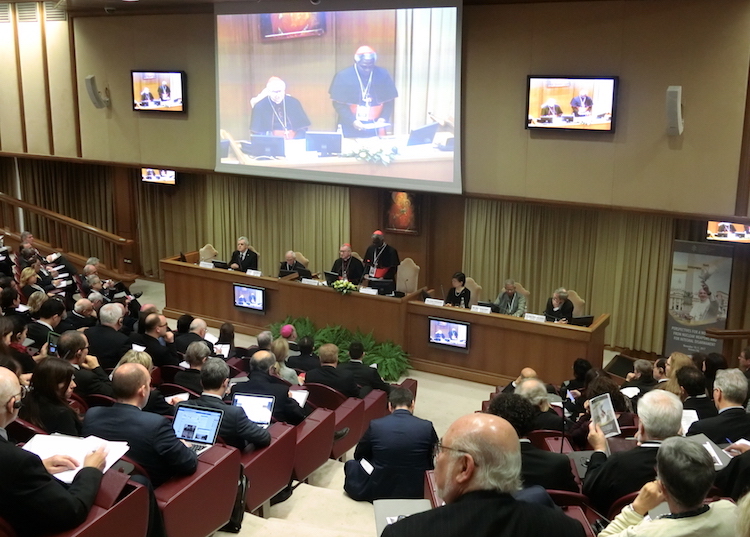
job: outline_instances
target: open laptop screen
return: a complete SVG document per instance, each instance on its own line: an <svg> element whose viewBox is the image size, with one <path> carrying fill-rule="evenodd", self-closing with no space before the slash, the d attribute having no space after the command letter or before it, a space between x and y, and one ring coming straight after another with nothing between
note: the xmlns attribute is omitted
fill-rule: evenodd
<svg viewBox="0 0 750 537"><path fill-rule="evenodd" d="M223 414L223 410L200 407L195 407L187 405L178 405L173 423L173 429L177 437L192 443L207 444L211 445L215 442L218 435L220 425Z"/></svg>
<svg viewBox="0 0 750 537"><path fill-rule="evenodd" d="M250 421L261 427L266 428L270 425L272 416L275 397L271 395L243 394L234 394L233 405L241 407L245 412Z"/></svg>

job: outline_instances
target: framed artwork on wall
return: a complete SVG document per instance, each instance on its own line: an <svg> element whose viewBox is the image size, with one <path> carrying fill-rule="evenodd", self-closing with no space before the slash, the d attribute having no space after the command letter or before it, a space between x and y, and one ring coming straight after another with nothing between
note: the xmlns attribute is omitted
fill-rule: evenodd
<svg viewBox="0 0 750 537"><path fill-rule="evenodd" d="M420 234L420 224L422 195L401 191L387 191L383 194L384 220L383 227L386 232L397 233L416 235Z"/></svg>

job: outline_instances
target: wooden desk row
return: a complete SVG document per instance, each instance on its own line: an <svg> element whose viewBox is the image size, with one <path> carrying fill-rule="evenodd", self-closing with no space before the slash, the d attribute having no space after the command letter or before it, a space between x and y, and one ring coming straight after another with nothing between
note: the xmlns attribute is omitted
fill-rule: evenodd
<svg viewBox="0 0 750 537"><path fill-rule="evenodd" d="M238 332L254 335L287 317L309 317L319 329L329 325L341 325L352 331L372 332L378 341L390 340L402 346L410 355L410 361L416 369L488 384L501 384L516 378L522 367L532 367L542 374L547 382L558 383L572 377L572 363L578 357L586 358L596 367L602 367L605 328L609 323L609 315L600 315L589 328L549 323L542 323L496 314L484 314L462 309L428 305L418 300L419 291L401 298L394 298L356 293L342 295L327 287L306 285L295 281L266 277L255 277L239 272L205 268L193 264L198 254L187 254L187 264L171 257L161 261L165 284L166 302L165 314L176 317L186 313L202 318L210 325L217 327L224 322L232 322ZM469 353L458 352L430 345L428 341L429 317L437 317L471 323ZM233 306L233 282L266 288L266 310L264 314L252 312Z"/></svg>

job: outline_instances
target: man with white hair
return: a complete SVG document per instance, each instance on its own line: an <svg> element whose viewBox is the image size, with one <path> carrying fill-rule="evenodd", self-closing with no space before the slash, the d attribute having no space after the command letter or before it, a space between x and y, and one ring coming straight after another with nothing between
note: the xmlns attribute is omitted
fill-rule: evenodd
<svg viewBox="0 0 750 537"><path fill-rule="evenodd" d="M717 371L713 389L713 399L718 412L717 416L699 420L693 423L686 435L704 434L715 443L735 442L742 438L750 438L750 417L743 406L747 397L748 381L743 372L738 369L727 369Z"/></svg>
<svg viewBox="0 0 750 537"><path fill-rule="evenodd" d="M57 328L58 334L68 330L77 330L81 328L88 328L96 325L97 315L92 302L86 298L82 298L75 303L73 310L68 312L66 318L61 321Z"/></svg>
<svg viewBox="0 0 750 537"><path fill-rule="evenodd" d="M678 397L672 393L664 390L651 390L640 399L638 406L639 425L636 437L640 443L632 450L614 453L609 458L606 454L607 442L602 430L592 421L590 425L588 440L595 451L591 456L583 487L583 493L590 498L592 506L601 513L607 513L612 504L621 497L639 490L646 483L655 479L656 455L663 440L680 434L683 406Z"/></svg>
<svg viewBox="0 0 750 537"><path fill-rule="evenodd" d="M120 302L103 305L99 313L100 324L87 329L85 334L88 339L89 352L98 358L101 366L106 369L114 368L125 353L132 348L127 335L121 332L125 311L124 306Z"/></svg>
<svg viewBox="0 0 750 537"><path fill-rule="evenodd" d="M493 304L497 307L498 313L518 317L523 317L527 310L526 297L517 291L514 280L509 279L504 282L504 287L503 291L499 293L496 300Z"/></svg>
<svg viewBox="0 0 750 537"><path fill-rule="evenodd" d="M286 139L304 138L307 130L311 123L299 100L286 93L286 82L273 75L268 81L263 91L250 101L253 107L250 128L251 134L282 136Z"/></svg>
<svg viewBox="0 0 750 537"><path fill-rule="evenodd" d="M339 259L336 260L331 268L331 272L338 274L339 278L350 282L358 286L361 281L364 273L362 261L352 256L352 248L350 244L346 243L339 248Z"/></svg>
<svg viewBox="0 0 750 537"><path fill-rule="evenodd" d="M214 354L213 344L204 338L208 331L207 323L202 318L194 318L189 327L189 332L184 334L178 335L175 339L175 347L178 352L185 354L190 344L196 342L202 342L206 344L209 350L210 355Z"/></svg>
<svg viewBox="0 0 750 537"><path fill-rule="evenodd" d="M258 257L256 253L250 249L248 237L242 236L237 239L237 248L233 253L230 260L229 265L231 269L243 272L247 272L247 270L257 270L258 266Z"/></svg>
<svg viewBox="0 0 750 537"><path fill-rule="evenodd" d="M574 304L568 299L568 291L564 288L560 287L554 291L552 297L548 301L544 313L547 321L552 321L558 323L566 323L573 318Z"/></svg>
<svg viewBox="0 0 750 537"><path fill-rule="evenodd" d="M515 393L530 401L539 411L533 420L532 426L532 430L556 430L561 431L569 427L571 423L552 409L549 400L549 394L545 383L537 378L523 378L516 386Z"/></svg>
<svg viewBox="0 0 750 537"><path fill-rule="evenodd" d="M286 252L285 256L285 260L280 263L279 273L279 277L284 276L283 271L289 271L306 270L303 264L297 260L295 252L291 250Z"/></svg>
<svg viewBox="0 0 750 537"><path fill-rule="evenodd" d="M435 475L439 495L447 505L407 517L385 528L382 537L419 537L423 536L458 537L537 537L547 535L562 537L586 535L579 522L547 506L513 499L512 494L521 488L521 458L518 435L506 420L494 415L477 413L461 417L452 424L435 449Z"/></svg>

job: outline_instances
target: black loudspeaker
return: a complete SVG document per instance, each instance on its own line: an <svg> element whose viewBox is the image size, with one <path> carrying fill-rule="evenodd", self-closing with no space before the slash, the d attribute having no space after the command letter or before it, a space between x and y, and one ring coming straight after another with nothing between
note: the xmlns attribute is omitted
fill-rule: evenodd
<svg viewBox="0 0 750 537"><path fill-rule="evenodd" d="M613 376L618 377L624 381L626 378L627 374L633 371L633 363L637 360L635 358L620 354L618 354L608 363L604 370Z"/></svg>

